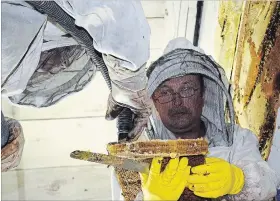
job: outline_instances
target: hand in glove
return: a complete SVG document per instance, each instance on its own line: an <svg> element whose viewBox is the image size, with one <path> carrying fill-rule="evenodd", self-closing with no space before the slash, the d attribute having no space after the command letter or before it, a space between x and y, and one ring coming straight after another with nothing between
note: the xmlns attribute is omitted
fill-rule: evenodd
<svg viewBox="0 0 280 201"><path fill-rule="evenodd" d="M130 108L135 115L134 120L134 124L133 128L128 135L129 138L135 138L137 139L147 124L148 119L150 114L149 112L149 108L140 110L132 109ZM106 115L105 116L106 120L113 120L117 117L118 117L121 112L122 112L124 108L121 104L116 102L113 98L111 94L110 94L108 99Z"/></svg>
<svg viewBox="0 0 280 201"><path fill-rule="evenodd" d="M189 189L193 191L195 195L202 197L209 198L215 198L229 194L238 194L242 190L244 183L244 178L243 171L239 168L231 164L224 160L217 158L206 158L206 164L194 167L190 170L193 174L189 177L188 181Z"/></svg>
<svg viewBox="0 0 280 201"><path fill-rule="evenodd" d="M110 94L108 98L107 104L107 108L105 116L106 121L107 120L113 120L121 113L124 108L124 107L120 105L113 99L112 94Z"/></svg>
<svg viewBox="0 0 280 201"><path fill-rule="evenodd" d="M164 171L161 173L162 158L154 158L152 162L150 170L149 175L140 173L142 184L142 190L144 197L144 201L151 200L178 200L181 195L186 187L188 178L190 173L190 166L188 166L188 159L183 157L180 161L178 158L170 160Z"/></svg>

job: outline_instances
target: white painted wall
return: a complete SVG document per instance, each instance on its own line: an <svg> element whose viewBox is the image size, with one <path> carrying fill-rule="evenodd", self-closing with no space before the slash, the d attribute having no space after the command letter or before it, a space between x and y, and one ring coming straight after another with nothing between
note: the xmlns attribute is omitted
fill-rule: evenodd
<svg viewBox="0 0 280 201"><path fill-rule="evenodd" d="M195 24L196 14L196 7L197 1L194 0L192 1L178 0L180 1L165 1L165 33L166 31L164 47L167 45L168 41L177 37L185 37L192 42L193 40Z"/></svg>
<svg viewBox="0 0 280 201"><path fill-rule="evenodd" d="M199 37L198 46L202 48L205 52L206 54L211 55L215 60L215 53L214 55L215 49L214 50L215 44L215 35L216 29L218 25L218 17L219 1L204 1L202 14L200 30Z"/></svg>

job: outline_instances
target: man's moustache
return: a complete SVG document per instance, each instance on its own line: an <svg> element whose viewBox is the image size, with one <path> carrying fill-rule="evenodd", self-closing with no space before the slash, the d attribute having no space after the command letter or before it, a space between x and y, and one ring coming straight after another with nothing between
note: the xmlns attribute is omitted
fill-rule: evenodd
<svg viewBox="0 0 280 201"><path fill-rule="evenodd" d="M168 115L170 116L174 116L178 114L191 114L191 112L188 108L184 107L179 107L177 108L173 108L168 111Z"/></svg>

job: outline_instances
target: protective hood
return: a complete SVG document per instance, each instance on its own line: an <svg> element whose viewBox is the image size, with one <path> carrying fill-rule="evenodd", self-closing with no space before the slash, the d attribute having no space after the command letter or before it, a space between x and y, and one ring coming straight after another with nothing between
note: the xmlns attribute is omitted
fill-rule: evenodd
<svg viewBox="0 0 280 201"><path fill-rule="evenodd" d="M186 38L176 38L169 42L169 43L164 51L164 55L152 64L148 70L148 95L151 97L155 90L165 81L171 78L182 76L189 74L202 74L205 88L204 97L204 105L201 119L205 123L206 129L206 137L209 142L209 147L220 146L232 146L234 127L234 113L232 99L227 90L228 83L226 79L224 71L211 57L204 54L204 51L197 47L194 47ZM152 112L151 120L155 132L153 138L160 139L175 139L175 135L165 127L161 121L155 107L153 107ZM229 111L229 115L230 123L226 123L225 118L227 108ZM227 107L224 106L227 101Z"/></svg>

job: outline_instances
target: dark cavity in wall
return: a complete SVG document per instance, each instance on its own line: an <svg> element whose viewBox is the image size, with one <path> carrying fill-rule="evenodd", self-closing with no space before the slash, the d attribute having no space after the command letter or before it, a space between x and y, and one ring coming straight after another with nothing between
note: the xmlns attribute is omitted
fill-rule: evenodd
<svg viewBox="0 0 280 201"><path fill-rule="evenodd" d="M260 63L260 67L258 80L262 85L262 89L266 96L268 101L266 106L266 110L265 119L263 124L260 129L260 146L259 148L262 155L266 160L268 155L265 155L265 151L271 148L266 146L271 145L272 138L275 128L276 112L279 106L280 82L280 56L279 58L280 52L280 2L277 2L277 4L271 19L271 21L266 32L266 35L263 44L262 55L263 53L262 62Z"/></svg>

